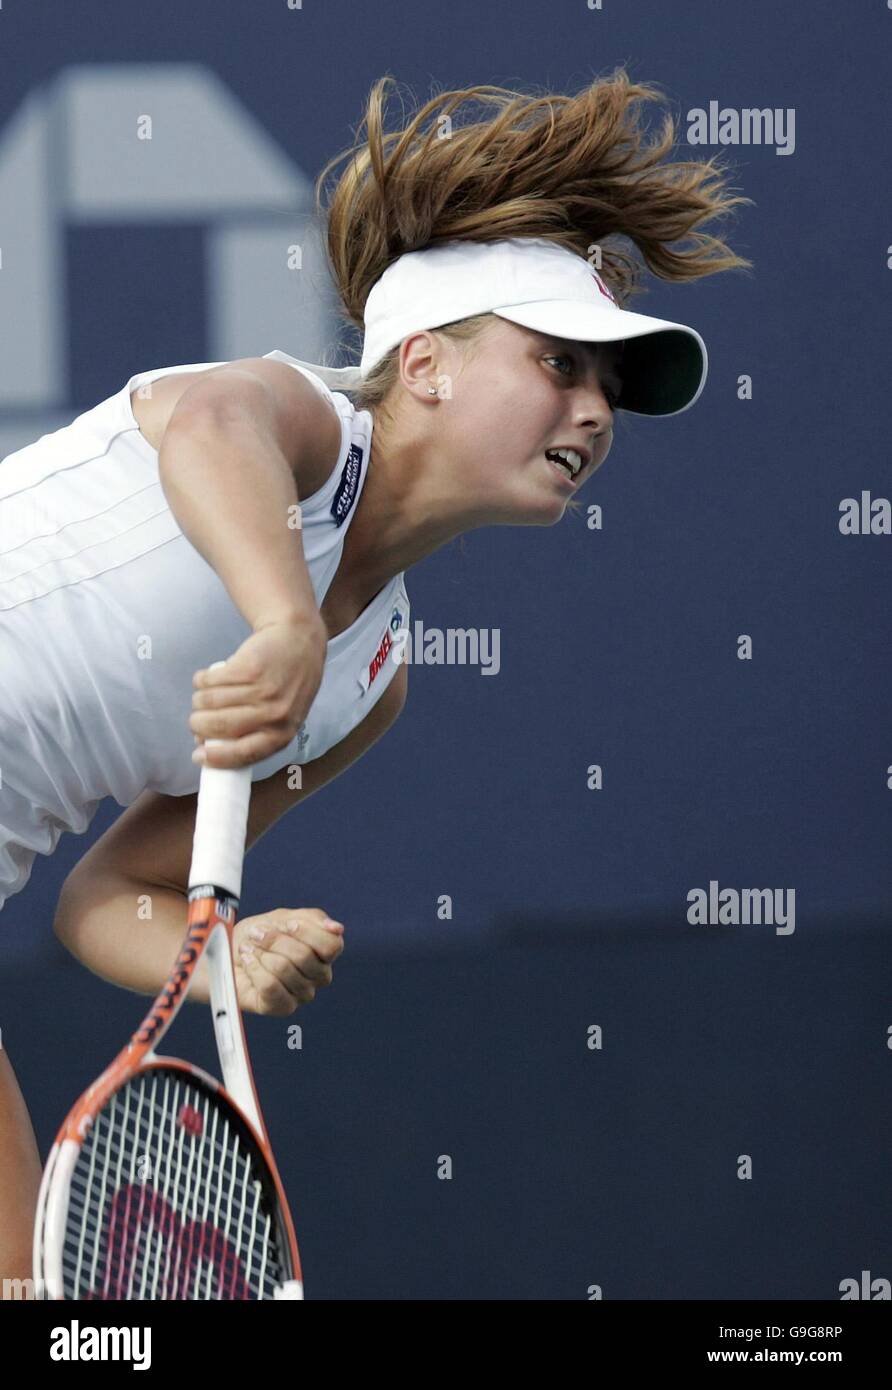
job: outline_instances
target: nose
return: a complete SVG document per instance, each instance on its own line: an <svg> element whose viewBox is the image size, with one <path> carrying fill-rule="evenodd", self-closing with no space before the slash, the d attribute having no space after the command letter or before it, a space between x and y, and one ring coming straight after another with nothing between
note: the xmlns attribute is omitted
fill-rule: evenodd
<svg viewBox="0 0 892 1390"><path fill-rule="evenodd" d="M577 429L590 431L597 437L611 430L614 420L614 412L607 397L605 389L596 378L580 388L574 420Z"/></svg>

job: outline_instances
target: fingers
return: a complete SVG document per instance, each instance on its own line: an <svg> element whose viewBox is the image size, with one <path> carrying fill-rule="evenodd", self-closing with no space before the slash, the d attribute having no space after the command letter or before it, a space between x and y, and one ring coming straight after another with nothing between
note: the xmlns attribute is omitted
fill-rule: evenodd
<svg viewBox="0 0 892 1390"><path fill-rule="evenodd" d="M288 702L250 685L232 684L196 690L193 694L189 725L193 733L201 738L237 738L257 729L258 724L280 725L284 728L289 723L290 707Z"/></svg>
<svg viewBox="0 0 892 1390"><path fill-rule="evenodd" d="M193 692L192 701L193 710L212 710L234 705L252 705L263 693L256 684L241 682L218 682L211 686L196 687ZM194 679L196 681L201 673L197 673Z"/></svg>
<svg viewBox="0 0 892 1390"><path fill-rule="evenodd" d="M315 987L311 982L299 979L280 979L275 970L271 970L255 955L253 947L245 947L240 957L239 966L250 986L246 997L239 990L239 995L245 1006L263 1014L282 1017L293 1013L300 1005L311 1001L315 996Z"/></svg>
<svg viewBox="0 0 892 1390"><path fill-rule="evenodd" d="M291 1014L300 1004L312 1001L318 988L332 983L332 962L343 952L343 924L332 922L321 909L278 909L273 912L246 920L236 925L238 961L251 986L256 1002L247 1004L260 1012L278 1015Z"/></svg>
<svg viewBox="0 0 892 1390"><path fill-rule="evenodd" d="M297 727L282 703L270 700L251 704L232 704L220 705L216 709L194 710L189 719L190 730L201 739L237 739L256 731L262 725L283 732Z"/></svg>
<svg viewBox="0 0 892 1390"><path fill-rule="evenodd" d="M279 908L251 919L249 924L288 932L311 945L327 960L334 958L343 950L342 934L344 930L344 924L334 919L322 908Z"/></svg>
<svg viewBox="0 0 892 1390"><path fill-rule="evenodd" d="M239 739L200 744L192 753L192 761L201 765L218 768L238 768L250 766L260 762L287 747L294 737L294 732L286 731L283 735L270 732L256 732Z"/></svg>
<svg viewBox="0 0 892 1390"><path fill-rule="evenodd" d="M290 981L301 984L305 981L317 988L328 985L332 982L332 965L324 960L308 945L279 932L266 941L246 943L254 946L257 957L286 984Z"/></svg>
<svg viewBox="0 0 892 1390"><path fill-rule="evenodd" d="M325 626L316 610L305 618L270 622L255 630L226 661L214 663L193 673L193 707L188 726L202 747L193 752L193 762L217 768L240 768L259 762L289 746L318 693L326 657Z"/></svg>
<svg viewBox="0 0 892 1390"><path fill-rule="evenodd" d="M299 726L285 701L262 696L256 688L242 684L217 684L212 688L196 690L193 696L193 711L189 719L190 730L202 745L201 752L193 752L193 761L214 767L243 767L262 760L288 745L294 737ZM208 746L206 740L216 740L213 747ZM220 673L213 671L209 675L215 677Z"/></svg>
<svg viewBox="0 0 892 1390"><path fill-rule="evenodd" d="M263 666L259 656L240 651L227 659L196 671L193 676L193 687L197 690L214 690L220 687L239 685L253 687L262 678Z"/></svg>
<svg viewBox="0 0 892 1390"><path fill-rule="evenodd" d="M271 913L251 920L239 943L249 944L269 955L277 955L294 966L313 982L326 984L331 982L331 964L344 950L343 924L333 923L331 929L322 924L330 920L321 909L303 909L296 912L278 911L275 917Z"/></svg>

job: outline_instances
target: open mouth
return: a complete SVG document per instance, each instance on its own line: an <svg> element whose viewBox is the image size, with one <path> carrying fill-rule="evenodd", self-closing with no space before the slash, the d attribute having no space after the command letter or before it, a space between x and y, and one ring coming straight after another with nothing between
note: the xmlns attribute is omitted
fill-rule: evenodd
<svg viewBox="0 0 892 1390"><path fill-rule="evenodd" d="M561 468L571 479L575 479L581 472L584 465L584 459L576 450L560 448L546 450L545 457Z"/></svg>

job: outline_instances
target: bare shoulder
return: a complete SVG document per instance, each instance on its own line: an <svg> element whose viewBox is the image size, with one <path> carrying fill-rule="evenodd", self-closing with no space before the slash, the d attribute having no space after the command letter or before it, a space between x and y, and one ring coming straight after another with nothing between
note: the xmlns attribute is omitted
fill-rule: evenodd
<svg viewBox="0 0 892 1390"><path fill-rule="evenodd" d="M142 394L138 388L131 393L131 406L141 433L157 451L172 421L183 423L196 411L229 409L262 412L294 473L300 497L309 497L325 483L336 465L341 445L341 420L330 399L302 373L287 363L259 357L236 360L205 371L169 374L156 379Z"/></svg>
<svg viewBox="0 0 892 1390"><path fill-rule="evenodd" d="M83 876L109 867L138 881L186 891L197 801L197 794L175 797L147 790L124 811L76 865L71 875ZM295 779L293 766L286 766L268 778L253 783L247 832L248 849L286 812L341 774L377 741L394 723L405 706L409 666L401 662L392 680L369 714L342 740L321 756L301 767L299 779Z"/></svg>

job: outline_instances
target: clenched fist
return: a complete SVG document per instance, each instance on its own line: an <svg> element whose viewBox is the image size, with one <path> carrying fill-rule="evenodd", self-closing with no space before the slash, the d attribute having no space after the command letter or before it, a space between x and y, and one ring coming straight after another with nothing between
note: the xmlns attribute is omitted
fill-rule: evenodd
<svg viewBox="0 0 892 1390"><path fill-rule="evenodd" d="M233 949L238 1000L242 1010L283 1017L294 1012L301 1004L312 1001L318 987L331 984L333 963L344 949L343 924L332 921L321 908L288 909L280 908L267 913L242 919L236 923L233 934Z"/></svg>

